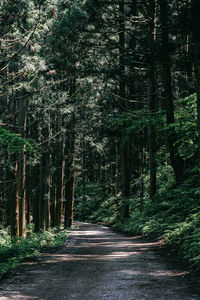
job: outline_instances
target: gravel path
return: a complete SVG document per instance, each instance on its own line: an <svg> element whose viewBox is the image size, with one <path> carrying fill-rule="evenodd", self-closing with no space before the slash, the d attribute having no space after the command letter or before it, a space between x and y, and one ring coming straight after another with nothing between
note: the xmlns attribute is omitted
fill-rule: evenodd
<svg viewBox="0 0 200 300"><path fill-rule="evenodd" d="M77 229L72 230L71 236L64 247L58 251L53 253L46 253L34 262L25 263L18 271L7 279L1 281L0 290L0 300L15 299L43 299L62 300L66 299L85 300L98 300L102 299L111 300L163 300L200 300L200 295L192 286L192 281L188 280L187 274L169 266L162 259L154 250L160 248L161 242L149 242L139 238L125 236L114 232L107 227L80 223Z"/></svg>

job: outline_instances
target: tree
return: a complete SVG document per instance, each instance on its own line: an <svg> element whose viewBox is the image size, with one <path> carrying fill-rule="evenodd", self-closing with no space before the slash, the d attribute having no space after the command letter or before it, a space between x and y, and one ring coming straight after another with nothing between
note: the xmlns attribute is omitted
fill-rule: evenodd
<svg viewBox="0 0 200 300"><path fill-rule="evenodd" d="M163 70L162 73L162 77L164 89L164 96L166 108L166 115L168 130L168 137L167 137L170 155L171 163L173 168L177 183L180 183L183 179L184 174L185 170L184 169L185 167L183 159L180 157L177 146L176 142L177 138L174 128L175 119L174 118L174 106L173 99L172 84L171 65L169 47L169 35L168 31L169 21L169 17L168 0L159 0L160 12L161 34L161 54L162 66Z"/></svg>

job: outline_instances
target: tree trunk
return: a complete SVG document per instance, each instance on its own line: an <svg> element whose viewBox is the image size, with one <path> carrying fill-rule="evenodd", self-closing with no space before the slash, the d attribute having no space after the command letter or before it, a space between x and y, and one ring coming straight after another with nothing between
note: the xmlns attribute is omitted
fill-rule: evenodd
<svg viewBox="0 0 200 300"><path fill-rule="evenodd" d="M51 178L51 182L50 199L50 206L51 222L51 226L54 227L56 226L56 189L55 184L54 173Z"/></svg>
<svg viewBox="0 0 200 300"><path fill-rule="evenodd" d="M40 166L36 165L32 170L31 175L31 184L32 194L33 212L33 218L34 230L35 232L39 232L40 228L40 191Z"/></svg>
<svg viewBox="0 0 200 300"><path fill-rule="evenodd" d="M48 116L49 120L48 125L48 130L47 128L48 134L48 151L46 152L45 167L45 209L44 207L45 213L44 220L45 218L45 230L49 230L50 228L50 216L51 218L50 210L50 206L51 188L51 176L50 172L51 160L50 148L51 150L50 135L50 130L51 132L50 125L51 123L50 116Z"/></svg>
<svg viewBox="0 0 200 300"><path fill-rule="evenodd" d="M66 149L68 148L68 152L66 166L65 175L66 173L65 188L65 199L66 197L65 206L65 217L64 224L65 228L70 227L72 226L73 220L74 199L74 192L75 182L74 169L75 149L75 113L73 112L70 129L70 134L69 143L68 147L66 145Z"/></svg>
<svg viewBox="0 0 200 300"><path fill-rule="evenodd" d="M30 226L31 222L32 207L31 194L31 181L32 177L31 170L31 166L27 166L26 174L27 172L28 176L26 176L26 190L27 206L27 217L26 215L27 220L27 224L29 224Z"/></svg>
<svg viewBox="0 0 200 300"><path fill-rule="evenodd" d="M152 201L156 193L157 185L156 179L157 174L156 155L156 136L157 132L156 129L154 113L156 112L156 77L155 60L154 47L154 43L156 40L156 24L157 0L150 0L149 4L150 18L149 31L150 29L151 47L150 52L151 54L149 58L149 70L148 74L149 86L149 93L148 97L149 101L150 123L149 128L149 157L150 179L150 198Z"/></svg>
<svg viewBox="0 0 200 300"><path fill-rule="evenodd" d="M169 50L169 36L168 31L169 23L168 0L158 0L160 7L160 11L161 33L161 43L162 65L163 71L162 73L165 99L167 124L169 128L168 131L168 145L170 154L170 158L175 176L177 185L184 179L184 163L183 159L179 155L177 146L174 144L177 140L175 129L173 125L175 121L174 118L174 108L172 88L172 84L171 65Z"/></svg>
<svg viewBox="0 0 200 300"><path fill-rule="evenodd" d="M40 161L40 182L39 199L39 228L40 230L44 230L45 228L45 184L46 176L45 178L46 172L46 165L45 167L46 159L46 153L42 153L42 155Z"/></svg>
<svg viewBox="0 0 200 300"><path fill-rule="evenodd" d="M65 156L64 152L65 146L65 141L64 136L60 146L61 150L59 163L60 167L57 172L57 176L56 193L56 225L57 227L61 227L62 225L63 207L64 195L64 182L65 164Z"/></svg>
<svg viewBox="0 0 200 300"><path fill-rule="evenodd" d="M65 228L71 227L73 223L73 216L74 198L74 189L75 183L73 171L71 168L73 168L72 164L68 165L68 172L69 176L65 185L65 196L66 200L65 205L65 219L64 224Z"/></svg>
<svg viewBox="0 0 200 300"><path fill-rule="evenodd" d="M141 163L140 170L140 179L139 183L140 199L140 210L142 211L144 203L144 150L142 146L141 150L141 154L140 163Z"/></svg>
<svg viewBox="0 0 200 300"><path fill-rule="evenodd" d="M82 144L81 142L82 150L81 162L82 174L82 198L84 202L86 199L86 153L85 144L86 146L85 140L83 135L82 138ZM100 175L99 178L97 179L100 179Z"/></svg>
<svg viewBox="0 0 200 300"><path fill-rule="evenodd" d="M130 195L130 162L129 158L130 150L130 144L128 141L126 145L122 145L121 154L120 152L121 158L121 195L122 199L121 208L121 215L122 219L126 219L129 218L129 206L128 199Z"/></svg>
<svg viewBox="0 0 200 300"><path fill-rule="evenodd" d="M192 9L191 13L192 25L192 30L194 45L194 49L193 53L194 59L195 79L196 92L197 98L197 119L198 139L198 159L200 159L200 18L199 20L200 12L200 2L197 0L192 0Z"/></svg>
<svg viewBox="0 0 200 300"><path fill-rule="evenodd" d="M62 203L63 205L61 198L61 180L62 182L61 175L61 170L59 170L60 172L57 171L56 178L56 186L55 193L56 201L55 199L56 203L56 221L55 223L56 227L61 227L62 223Z"/></svg>
<svg viewBox="0 0 200 300"><path fill-rule="evenodd" d="M25 152L20 152L18 155L18 190L19 210L19 233L20 237L24 238L26 234L26 183L26 156ZM25 138L26 128L26 106L25 102L21 99L19 99L19 103L18 107L19 111L19 134L24 138Z"/></svg>
<svg viewBox="0 0 200 300"><path fill-rule="evenodd" d="M121 206L121 219L125 219L129 217L129 205L128 201L130 186L130 161L129 156L130 152L129 141L128 142L124 142L122 136L120 152L120 157L121 181L120 186L121 184L121 195L122 199ZM119 78L119 95L121 100L120 103L120 107L122 112L124 111L126 107L125 96L126 89L125 78L125 20L124 16L125 12L124 7L124 1L120 1L119 6L119 67L120 71Z"/></svg>
<svg viewBox="0 0 200 300"><path fill-rule="evenodd" d="M51 184L50 167L50 154L49 151L46 155L46 174L45 178L46 184L45 183L46 188L45 199L45 230L49 230L50 228L50 194Z"/></svg>
<svg viewBox="0 0 200 300"><path fill-rule="evenodd" d="M11 208L10 218L11 232L11 236L14 237L19 237L19 209L18 192L18 188L17 190L18 184L17 182L18 164L16 160L16 164L14 172L14 178L13 177L9 177L9 179L12 178L15 179L15 183L16 184L12 185L12 189L9 192L9 201Z"/></svg>

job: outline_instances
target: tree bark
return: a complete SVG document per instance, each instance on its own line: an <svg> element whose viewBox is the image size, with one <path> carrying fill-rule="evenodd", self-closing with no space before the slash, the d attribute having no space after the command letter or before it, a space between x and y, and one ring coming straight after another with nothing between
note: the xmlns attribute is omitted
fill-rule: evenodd
<svg viewBox="0 0 200 300"><path fill-rule="evenodd" d="M130 150L129 146L130 142L128 141L124 142L123 136L121 140L120 157L121 180L120 184L122 201L121 202L121 218L126 220L129 216L129 205L128 200L130 189L130 162L129 158ZM125 16L124 1L120 1L119 4L119 71L120 69L119 76L119 95L121 100L119 105L122 113L126 108L125 99L126 95L125 70Z"/></svg>
<svg viewBox="0 0 200 300"><path fill-rule="evenodd" d="M35 232L39 232L40 228L40 204L39 206L40 198L40 190L39 192L40 186L40 167L41 166L37 165L32 169L31 180L32 197L33 209L33 218L34 230Z"/></svg>
<svg viewBox="0 0 200 300"><path fill-rule="evenodd" d="M156 73L155 62L154 43L156 40L156 21L157 15L156 17L157 9L157 0L150 0L149 3L150 18L149 31L151 41L150 50L149 65L149 69L148 76L149 86L148 90L149 90L148 96L149 102L150 122L149 129L149 158L150 180L150 198L152 201L156 193L157 187L157 181L156 183L157 178L156 151L156 136L157 132L156 129L154 113L156 112Z"/></svg>
<svg viewBox="0 0 200 300"><path fill-rule="evenodd" d="M9 202L11 205L10 221L11 229L11 236L14 237L19 237L19 209L18 192L18 188L17 190L18 185L17 181L18 165L17 160L16 163L14 173L14 178L13 177L9 177L9 179L12 178L15 179L15 183L12 187L11 191L9 191Z"/></svg>
<svg viewBox="0 0 200 300"><path fill-rule="evenodd" d="M50 199L50 206L51 222L51 226L54 227L56 226L56 192L55 181L56 183L55 178L55 176L56 175L52 174L51 178L51 182Z"/></svg>
<svg viewBox="0 0 200 300"><path fill-rule="evenodd" d="M42 153L42 155L40 161L40 181L39 198L39 228L40 230L44 230L45 228L45 186L46 176L45 178L46 172L46 165L45 167L46 159L46 153Z"/></svg>
<svg viewBox="0 0 200 300"><path fill-rule="evenodd" d="M27 220L27 224L31 224L32 207L31 194L32 194L31 191L31 181L32 177L31 170L31 166L27 166L26 171L27 174L26 179L26 190L27 206L27 214L26 218Z"/></svg>
<svg viewBox="0 0 200 300"><path fill-rule="evenodd" d="M163 70L162 75L164 90L166 110L166 116L168 128L168 145L170 154L170 158L177 184L181 183L184 178L184 163L183 159L179 156L177 145L175 144L177 140L175 129L173 126L175 122L174 113L174 108L172 88L172 82L171 65L169 49L169 35L168 31L169 25L169 19L168 0L158 0L160 8L161 35L161 50L162 68Z"/></svg>
<svg viewBox="0 0 200 300"><path fill-rule="evenodd" d="M50 136L50 130L51 132L50 123L51 125L50 114L48 117L48 130L47 128L48 134L48 151L46 152L45 169L45 189L46 187L45 196L45 230L49 230L50 228L50 220L51 216L50 211L50 206L51 188L51 176L50 172L51 160L51 155L50 151L51 147Z"/></svg>
<svg viewBox="0 0 200 300"><path fill-rule="evenodd" d="M197 100L197 120L198 140L198 159L200 159L200 18L199 20L200 12L200 2L197 0L192 0L191 21L192 19L192 31L194 46L193 56L194 58L195 80L195 81Z"/></svg>
<svg viewBox="0 0 200 300"><path fill-rule="evenodd" d="M25 238L26 232L26 180L26 161L25 146L24 148L24 152L20 152L18 155L18 190L19 210L19 233L20 237ZM19 115L19 133L23 138L27 137L25 136L26 130L26 106L25 101L21 100L20 98L18 103Z"/></svg>
<svg viewBox="0 0 200 300"><path fill-rule="evenodd" d="M70 227L72 226L73 220L74 199L75 178L74 173L74 169L75 149L75 112L73 112L70 129L70 132L68 150L67 157L65 175L66 173L65 192L65 200L66 198L65 205L65 217L64 224L65 228Z"/></svg>

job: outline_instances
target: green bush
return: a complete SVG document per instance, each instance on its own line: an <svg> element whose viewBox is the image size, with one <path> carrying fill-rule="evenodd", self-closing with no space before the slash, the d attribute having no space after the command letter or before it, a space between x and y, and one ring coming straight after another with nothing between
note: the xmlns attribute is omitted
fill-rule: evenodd
<svg viewBox="0 0 200 300"><path fill-rule="evenodd" d="M8 231L4 230L0 230L0 277L1 277L14 268L22 261L29 258L33 258L39 255L42 250L47 247L55 247L62 246L66 240L68 233L65 229L58 232L57 233L57 229L51 229L50 231L46 231L39 233L34 233L30 230L28 230L26 239L11 238Z"/></svg>

